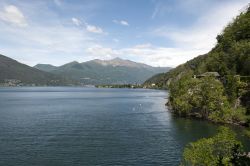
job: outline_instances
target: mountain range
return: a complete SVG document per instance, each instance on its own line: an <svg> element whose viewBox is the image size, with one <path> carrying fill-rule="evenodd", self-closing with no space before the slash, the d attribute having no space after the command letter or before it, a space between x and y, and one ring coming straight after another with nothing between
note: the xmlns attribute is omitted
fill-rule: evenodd
<svg viewBox="0 0 250 166"><path fill-rule="evenodd" d="M102 84L140 84L155 74L163 72L166 72L171 68L167 67L154 67L141 63L134 62L129 60L125 60L120 58L116 58L109 60L101 60L97 59L81 63L74 61L57 67L49 64L38 64L34 66L34 68L65 78L69 78L69 79L78 81L82 84L89 84L93 85Z"/></svg>
<svg viewBox="0 0 250 166"><path fill-rule="evenodd" d="M0 85L4 84L5 85L15 84L26 85L47 86L72 85L82 85L113 84L138 84L142 83L149 78L155 74L163 72L167 72L170 68L166 67L154 67L141 63L137 63L129 60L125 60L117 58L110 60L101 60L97 59L81 63L74 61L61 66L55 66L48 64L38 64L33 67L28 66L6 56L0 54Z"/></svg>

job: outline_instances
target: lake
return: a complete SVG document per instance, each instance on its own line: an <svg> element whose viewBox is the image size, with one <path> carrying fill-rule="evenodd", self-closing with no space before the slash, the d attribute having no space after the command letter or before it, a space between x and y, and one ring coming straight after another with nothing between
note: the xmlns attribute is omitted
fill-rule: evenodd
<svg viewBox="0 0 250 166"><path fill-rule="evenodd" d="M208 122L174 117L165 106L166 98L168 95L167 91L140 89L110 89L58 87L17 87L13 88L0 88L0 165L8 166L9 165L27 166L32 165L40 166L89 165L135 165L179 165L184 147L188 142L197 140L202 137L206 137L211 136L216 133L218 126ZM242 137L246 147L250 147L250 141Z"/></svg>

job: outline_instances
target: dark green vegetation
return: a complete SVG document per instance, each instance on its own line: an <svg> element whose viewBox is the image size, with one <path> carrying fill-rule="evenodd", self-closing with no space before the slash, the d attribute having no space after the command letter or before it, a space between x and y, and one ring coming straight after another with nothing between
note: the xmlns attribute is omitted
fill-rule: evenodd
<svg viewBox="0 0 250 166"><path fill-rule="evenodd" d="M212 166L221 165L219 166L226 165L245 166L250 165L250 158L246 156L248 155L247 154L243 152L242 144L236 138L236 134L228 128L224 127L220 127L219 130L218 134L213 137L209 138L204 138L197 141L193 143L191 143L185 148L183 156L184 162L183 160L183 165L187 165Z"/></svg>
<svg viewBox="0 0 250 166"><path fill-rule="evenodd" d="M58 67L48 64L38 64L35 66L33 67L36 68L42 71L50 72L51 71L56 69Z"/></svg>
<svg viewBox="0 0 250 166"><path fill-rule="evenodd" d="M69 85L75 82L73 82L69 80L61 78L61 77L45 72L39 70L18 62L12 59L2 55L0 55L0 85L10 86L14 86L21 85L19 86L26 85L47 86L68 85Z"/></svg>
<svg viewBox="0 0 250 166"><path fill-rule="evenodd" d="M171 68L165 67L166 68L148 66L144 64L118 58L106 61L100 60L94 60L86 62L80 63L74 61L70 63L57 67L51 65L39 64L35 66L35 68L52 73L58 75L66 77L74 80L79 81L83 84L99 85L102 84L141 84L147 79L158 73L166 72Z"/></svg>
<svg viewBox="0 0 250 166"><path fill-rule="evenodd" d="M139 84L111 84L107 85L97 85L94 87L101 88L131 88L135 89L136 88L141 88L143 87Z"/></svg>
<svg viewBox="0 0 250 166"><path fill-rule="evenodd" d="M183 116L193 116L198 117L216 122L225 123L235 123L248 126L250 125L250 7L244 12L242 13L231 22L217 38L217 44L209 53L197 57L179 66L167 73L153 77L145 82L144 86L158 88L170 89L169 105L176 114Z"/></svg>

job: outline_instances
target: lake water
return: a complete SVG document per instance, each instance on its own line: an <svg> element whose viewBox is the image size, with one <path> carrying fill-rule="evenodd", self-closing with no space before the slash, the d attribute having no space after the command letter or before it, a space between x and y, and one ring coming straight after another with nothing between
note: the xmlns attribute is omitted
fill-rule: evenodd
<svg viewBox="0 0 250 166"><path fill-rule="evenodd" d="M215 133L217 126L207 122L173 117L165 106L166 100L168 93L165 91L140 89L107 89L85 88L51 87L25 87L20 88L0 88L0 165L6 166L11 165L26 166L33 165L40 166L89 165L140 165L144 166L149 165L179 165L183 149L188 142L197 140L202 137L212 136ZM247 147L250 147L250 142L241 137Z"/></svg>

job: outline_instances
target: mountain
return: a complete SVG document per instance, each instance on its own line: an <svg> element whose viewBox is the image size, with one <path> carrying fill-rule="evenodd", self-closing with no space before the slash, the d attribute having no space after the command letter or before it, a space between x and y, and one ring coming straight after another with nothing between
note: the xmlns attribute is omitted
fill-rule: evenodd
<svg viewBox="0 0 250 166"><path fill-rule="evenodd" d="M58 67L48 64L38 64L34 67L36 68L43 71L49 72L56 69Z"/></svg>
<svg viewBox="0 0 250 166"><path fill-rule="evenodd" d="M204 55L199 56L171 70L167 73L154 76L145 82L143 86L158 88L167 88L170 92L168 104L176 114L183 116L191 116L193 115L216 122L225 123L231 123L250 126L250 6L248 6L245 11L238 16L226 27L222 33L217 36L217 44L211 51Z"/></svg>
<svg viewBox="0 0 250 166"><path fill-rule="evenodd" d="M63 79L60 77L56 75L42 71L41 71L37 69L18 62L14 60L3 55L0 55L0 84L16 84L29 85L33 84L38 85L64 85L71 84L72 82L68 80Z"/></svg>
<svg viewBox="0 0 250 166"><path fill-rule="evenodd" d="M141 63L137 63L129 60L124 60L120 58L116 57L118 58L116 58L109 60L102 60L96 59L92 61L101 65L106 66L110 65L114 67L117 66L133 67L134 68L151 68L151 66Z"/></svg>
<svg viewBox="0 0 250 166"><path fill-rule="evenodd" d="M83 84L90 84L94 85L101 84L130 84L143 83L145 80L158 73L166 72L171 68L165 67L153 67L142 63L138 63L128 60L124 60L120 58L116 58L111 60L101 60L97 59L81 63L74 61L58 67L46 64L39 64L34 67L40 70L45 71L61 76L75 80L79 81Z"/></svg>

